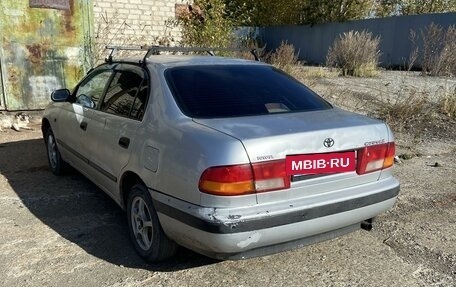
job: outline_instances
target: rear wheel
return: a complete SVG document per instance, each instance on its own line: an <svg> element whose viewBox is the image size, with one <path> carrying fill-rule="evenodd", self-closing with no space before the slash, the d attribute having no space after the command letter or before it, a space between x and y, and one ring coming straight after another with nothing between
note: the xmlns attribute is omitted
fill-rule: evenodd
<svg viewBox="0 0 456 287"><path fill-rule="evenodd" d="M58 149L54 135L51 128L48 128L48 129L45 135L45 141L46 145L48 162L53 174L58 175L62 175L65 171L67 168L67 164L61 157L60 153Z"/></svg>
<svg viewBox="0 0 456 287"><path fill-rule="evenodd" d="M147 189L143 184L135 184L132 188L129 194L127 206L127 212L130 237L139 255L149 262L157 262L165 260L174 255L176 250L176 244L167 237L162 228L159 222L158 217Z"/></svg>

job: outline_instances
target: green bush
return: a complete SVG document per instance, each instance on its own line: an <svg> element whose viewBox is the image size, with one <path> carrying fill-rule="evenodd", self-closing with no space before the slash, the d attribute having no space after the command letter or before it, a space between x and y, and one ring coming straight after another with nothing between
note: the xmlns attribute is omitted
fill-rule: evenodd
<svg viewBox="0 0 456 287"><path fill-rule="evenodd" d="M188 5L188 11L178 16L177 24L182 28L182 35L181 44L184 46L211 47L228 47L233 43L234 37L234 33L235 21L226 14L226 8L224 0L195 0L193 5Z"/></svg>

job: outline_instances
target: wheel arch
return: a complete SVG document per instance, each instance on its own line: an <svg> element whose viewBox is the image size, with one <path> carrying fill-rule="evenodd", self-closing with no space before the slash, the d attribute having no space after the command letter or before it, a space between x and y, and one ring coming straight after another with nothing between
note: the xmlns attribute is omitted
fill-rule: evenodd
<svg viewBox="0 0 456 287"><path fill-rule="evenodd" d="M51 126L49 120L47 118L43 118L41 124L41 129L43 137L44 138L47 131Z"/></svg>
<svg viewBox="0 0 456 287"><path fill-rule="evenodd" d="M119 183L120 187L120 204L123 209L126 210L129 193L134 185L139 183L142 184L147 187L144 182L140 177L139 175L132 171L125 171L122 176Z"/></svg>

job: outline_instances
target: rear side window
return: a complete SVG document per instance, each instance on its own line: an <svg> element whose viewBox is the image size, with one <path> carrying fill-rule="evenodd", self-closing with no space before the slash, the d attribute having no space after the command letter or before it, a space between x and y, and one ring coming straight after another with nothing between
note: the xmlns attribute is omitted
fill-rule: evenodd
<svg viewBox="0 0 456 287"><path fill-rule="evenodd" d="M233 117L308 111L328 109L332 106L301 83L284 73L270 66L244 65L217 65L209 66L198 66L177 67L168 69L165 73L166 79L176 101L183 113L190 117L203 118Z"/></svg>

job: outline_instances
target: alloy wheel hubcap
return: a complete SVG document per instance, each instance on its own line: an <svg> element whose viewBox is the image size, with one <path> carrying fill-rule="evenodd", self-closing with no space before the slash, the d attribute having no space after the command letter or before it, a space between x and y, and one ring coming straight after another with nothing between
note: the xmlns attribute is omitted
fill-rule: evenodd
<svg viewBox="0 0 456 287"><path fill-rule="evenodd" d="M152 243L153 233L151 215L150 211L145 201L141 197L137 197L133 199L131 210L131 223L134 235L137 243L143 250L147 250L151 247Z"/></svg>

